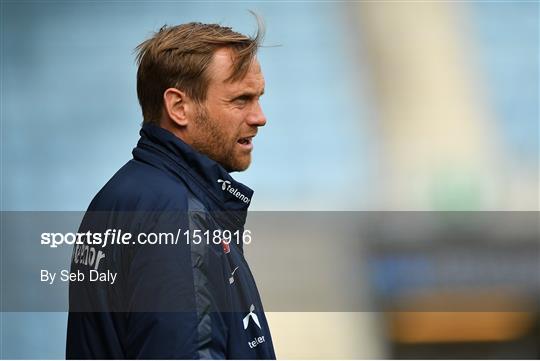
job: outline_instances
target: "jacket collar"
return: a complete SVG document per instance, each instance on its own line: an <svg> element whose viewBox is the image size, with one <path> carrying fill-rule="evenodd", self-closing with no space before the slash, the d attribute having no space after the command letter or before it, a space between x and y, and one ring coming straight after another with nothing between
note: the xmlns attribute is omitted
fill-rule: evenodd
<svg viewBox="0 0 540 361"><path fill-rule="evenodd" d="M232 178L228 172L219 164L205 155L197 151L167 130L152 124L147 124L142 127L137 147L133 151L134 158L139 159L172 173L176 176L182 178L188 185L193 182L197 183L199 190L194 193L203 192L216 203L220 211L232 212L232 216L243 223L253 194L253 190Z"/></svg>

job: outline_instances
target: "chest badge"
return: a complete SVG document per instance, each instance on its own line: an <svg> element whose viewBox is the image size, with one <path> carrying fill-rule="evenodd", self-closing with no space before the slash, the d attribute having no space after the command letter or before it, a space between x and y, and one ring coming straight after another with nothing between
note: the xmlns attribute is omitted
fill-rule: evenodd
<svg viewBox="0 0 540 361"><path fill-rule="evenodd" d="M221 242L222 247L225 254L230 253L230 247L229 242L228 242L224 239L222 239Z"/></svg>

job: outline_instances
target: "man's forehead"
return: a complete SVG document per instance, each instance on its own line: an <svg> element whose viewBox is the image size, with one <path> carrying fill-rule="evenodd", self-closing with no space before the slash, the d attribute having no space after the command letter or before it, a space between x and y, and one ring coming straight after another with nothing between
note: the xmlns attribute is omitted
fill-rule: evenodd
<svg viewBox="0 0 540 361"><path fill-rule="evenodd" d="M260 92L264 90L264 79L259 62L255 57L251 63L248 72L244 78L233 82L227 80L233 72L233 58L234 54L232 50L223 48L216 51L208 70L209 70L210 80L211 84L227 88L232 91L246 90L248 88L253 91Z"/></svg>

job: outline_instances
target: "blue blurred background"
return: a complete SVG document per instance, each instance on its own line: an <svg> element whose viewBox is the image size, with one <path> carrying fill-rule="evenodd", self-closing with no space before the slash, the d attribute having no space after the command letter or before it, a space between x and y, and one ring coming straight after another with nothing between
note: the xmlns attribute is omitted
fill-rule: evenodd
<svg viewBox="0 0 540 361"><path fill-rule="evenodd" d="M224 24L251 35L256 25L247 10L254 10L264 18L267 27L266 46L258 53L267 84L262 104L269 122L256 139L253 167L235 177L255 190L253 210L381 210L538 211L538 160L539 149L538 106L539 6L537 2L386 2L382 3L310 2L205 2L1 1L2 62L1 95L1 210L6 211L84 211L95 193L131 155L142 119L136 95L134 48L162 26L194 21ZM2 313L0 358L64 358L66 313ZM327 339L326 345L315 342L319 334L293 344L285 342L287 331L277 316L276 323L278 357L374 358L400 356L389 344L400 341L368 330L382 326L377 318L362 314L341 332L360 335L356 347ZM345 324L340 315L323 314L324 322Z"/></svg>

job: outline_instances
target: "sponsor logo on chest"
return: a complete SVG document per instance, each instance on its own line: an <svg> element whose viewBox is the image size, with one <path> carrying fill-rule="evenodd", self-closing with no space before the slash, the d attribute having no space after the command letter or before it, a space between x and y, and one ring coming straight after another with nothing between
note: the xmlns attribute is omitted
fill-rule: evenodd
<svg viewBox="0 0 540 361"><path fill-rule="evenodd" d="M231 186L231 182L227 180L218 179L217 182L221 184L221 187L223 191L228 192L243 202L247 204L250 202L250 198L241 193L238 189Z"/></svg>

